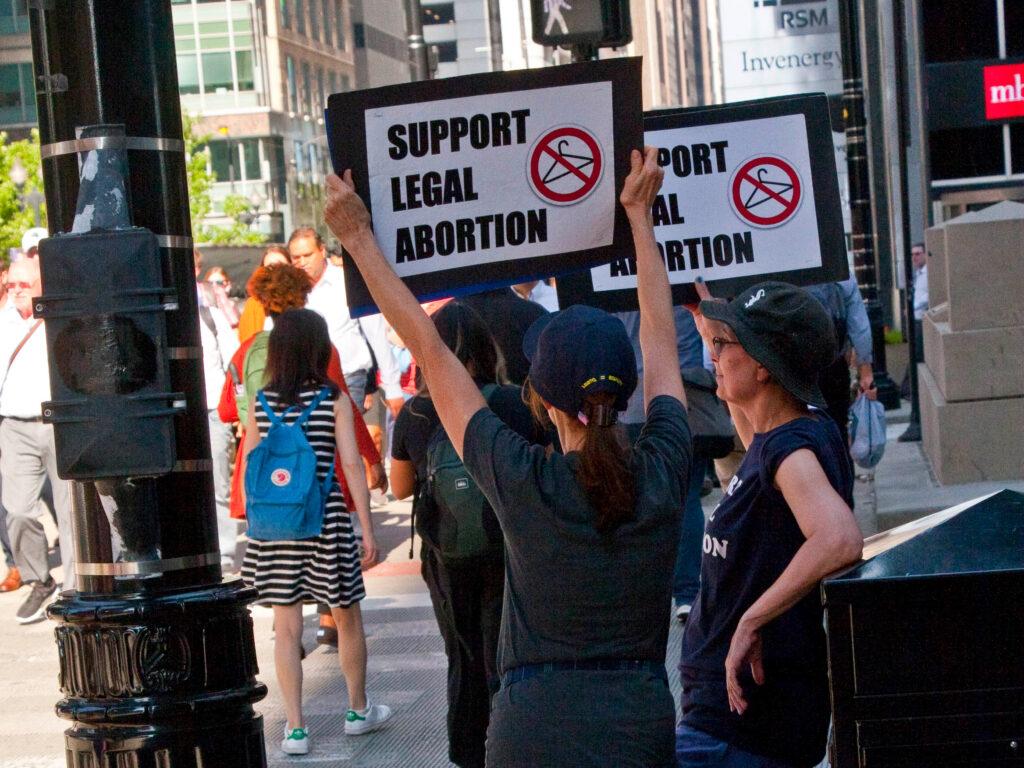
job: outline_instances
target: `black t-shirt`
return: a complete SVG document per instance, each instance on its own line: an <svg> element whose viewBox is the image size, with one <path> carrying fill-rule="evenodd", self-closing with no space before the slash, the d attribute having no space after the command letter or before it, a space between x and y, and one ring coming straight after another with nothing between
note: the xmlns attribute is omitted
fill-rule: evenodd
<svg viewBox="0 0 1024 768"><path fill-rule="evenodd" d="M521 386L529 374L529 364L522 350L523 335L538 317L545 315L547 311L540 304L520 298L511 288L503 288L463 297L459 300L470 306L480 314L491 333L506 362L506 374L509 381Z"/></svg>
<svg viewBox="0 0 1024 768"><path fill-rule="evenodd" d="M527 443L486 408L479 410L468 423L464 439L464 463L493 507L504 534L506 549L506 585L498 657L500 672L526 664L591 659L641 659L664 662L670 615L671 587L683 502L682 489L690 467L691 441L685 410L678 400L662 395L651 402L648 419L631 455L637 490L636 516L605 537L594 528L595 513L577 480L578 455L545 454L543 449Z"/></svg>
<svg viewBox="0 0 1024 768"><path fill-rule="evenodd" d="M807 415L765 433L754 435L744 460L708 522L704 536L699 595L684 632L681 661L683 722L750 752L804 766L816 765L823 757L829 717L825 636L820 598L816 589L761 630L765 684L756 686L746 669L740 677L749 706L742 716L729 711L724 666L731 639L741 616L778 578L805 540L793 513L773 481L779 467L788 456L801 448L813 451L833 488L852 507L853 475L835 422L824 415Z"/></svg>
<svg viewBox="0 0 1024 768"><path fill-rule="evenodd" d="M432 400L428 397L418 395L405 402L394 424L391 452L393 458L410 462L414 463L417 486L426 475L427 446L441 423ZM521 387L505 385L494 389L487 403L501 420L526 440L532 443L547 444L546 437L537 425L528 408L523 401Z"/></svg>

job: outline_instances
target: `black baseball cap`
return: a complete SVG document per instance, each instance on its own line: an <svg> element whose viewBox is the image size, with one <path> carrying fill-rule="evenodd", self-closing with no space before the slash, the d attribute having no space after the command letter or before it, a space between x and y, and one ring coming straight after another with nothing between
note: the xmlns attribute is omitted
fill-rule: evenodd
<svg viewBox="0 0 1024 768"><path fill-rule="evenodd" d="M700 303L700 309L705 317L723 322L731 328L746 352L766 368L784 389L801 401L823 409L828 408L818 382L821 371L835 360L837 352L834 327L830 316L820 302L801 288L783 282L762 282L744 291L729 303L705 300Z"/></svg>
<svg viewBox="0 0 1024 768"><path fill-rule="evenodd" d="M582 411L585 396L599 391L614 394L616 411L624 411L637 383L636 357L623 323L617 318L601 310L581 305L574 305L562 311L539 317L524 334L523 351L530 364L529 376L531 385L544 400L558 409L574 415Z"/></svg>

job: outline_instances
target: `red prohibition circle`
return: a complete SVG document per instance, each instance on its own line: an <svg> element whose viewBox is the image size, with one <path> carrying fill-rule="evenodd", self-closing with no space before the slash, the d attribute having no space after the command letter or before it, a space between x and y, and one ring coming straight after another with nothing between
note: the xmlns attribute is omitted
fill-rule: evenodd
<svg viewBox="0 0 1024 768"><path fill-rule="evenodd" d="M798 209L801 200L802 188L799 176L791 164L780 158L769 156L763 156L749 160L738 169L733 178L731 192L733 207L739 216L755 226L772 227L780 225L793 216ZM772 216L761 216L748 209L740 194L740 190L744 181L753 185L782 205L784 210ZM772 166L781 170L791 182L791 196L788 200L781 194L750 174L753 169L762 166Z"/></svg>
<svg viewBox="0 0 1024 768"><path fill-rule="evenodd" d="M540 138L531 153L529 169L531 182L536 193L547 201L560 205L568 205L578 202L587 196L596 186L601 177L603 164L601 148L597 141L590 133L573 126L565 126L551 131ZM540 172L540 161L543 156L551 157L569 172L580 178L583 183L580 188L568 193L556 192L548 187ZM584 143L590 151L593 159L591 173L587 174L567 160L556 150L552 148L552 143L565 137L577 138Z"/></svg>

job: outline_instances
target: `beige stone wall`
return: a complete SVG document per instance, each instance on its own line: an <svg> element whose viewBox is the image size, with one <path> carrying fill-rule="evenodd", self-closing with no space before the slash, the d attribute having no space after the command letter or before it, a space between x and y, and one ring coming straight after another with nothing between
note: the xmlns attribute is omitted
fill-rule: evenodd
<svg viewBox="0 0 1024 768"><path fill-rule="evenodd" d="M989 480L1018 480L1024 478L1024 205L1006 202L959 217L927 231L930 309L924 320L924 364L919 366L919 397L924 448L939 482L947 484Z"/></svg>

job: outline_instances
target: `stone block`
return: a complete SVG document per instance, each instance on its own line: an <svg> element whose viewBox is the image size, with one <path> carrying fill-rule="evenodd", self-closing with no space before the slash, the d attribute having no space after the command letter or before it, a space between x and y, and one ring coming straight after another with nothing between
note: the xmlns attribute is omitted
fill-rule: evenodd
<svg viewBox="0 0 1024 768"><path fill-rule="evenodd" d="M946 222L944 226L945 279L949 306L951 330L958 331L1024 325L1024 205L1010 202L1004 202L981 211Z"/></svg>
<svg viewBox="0 0 1024 768"><path fill-rule="evenodd" d="M918 368L922 445L938 481L944 485L975 482L1024 479L1024 397L961 402L950 402L945 399L927 365L919 364Z"/></svg>
<svg viewBox="0 0 1024 768"><path fill-rule="evenodd" d="M924 338L924 359L946 401L978 400L996 398L1024 397L1024 326L1005 327L970 331L953 331L948 323L939 319L942 314L941 308L927 312L923 322Z"/></svg>
<svg viewBox="0 0 1024 768"><path fill-rule="evenodd" d="M925 245L928 256L928 281L929 303L931 307L948 301L948 293L946 273L945 234L945 226L941 224L925 230Z"/></svg>

